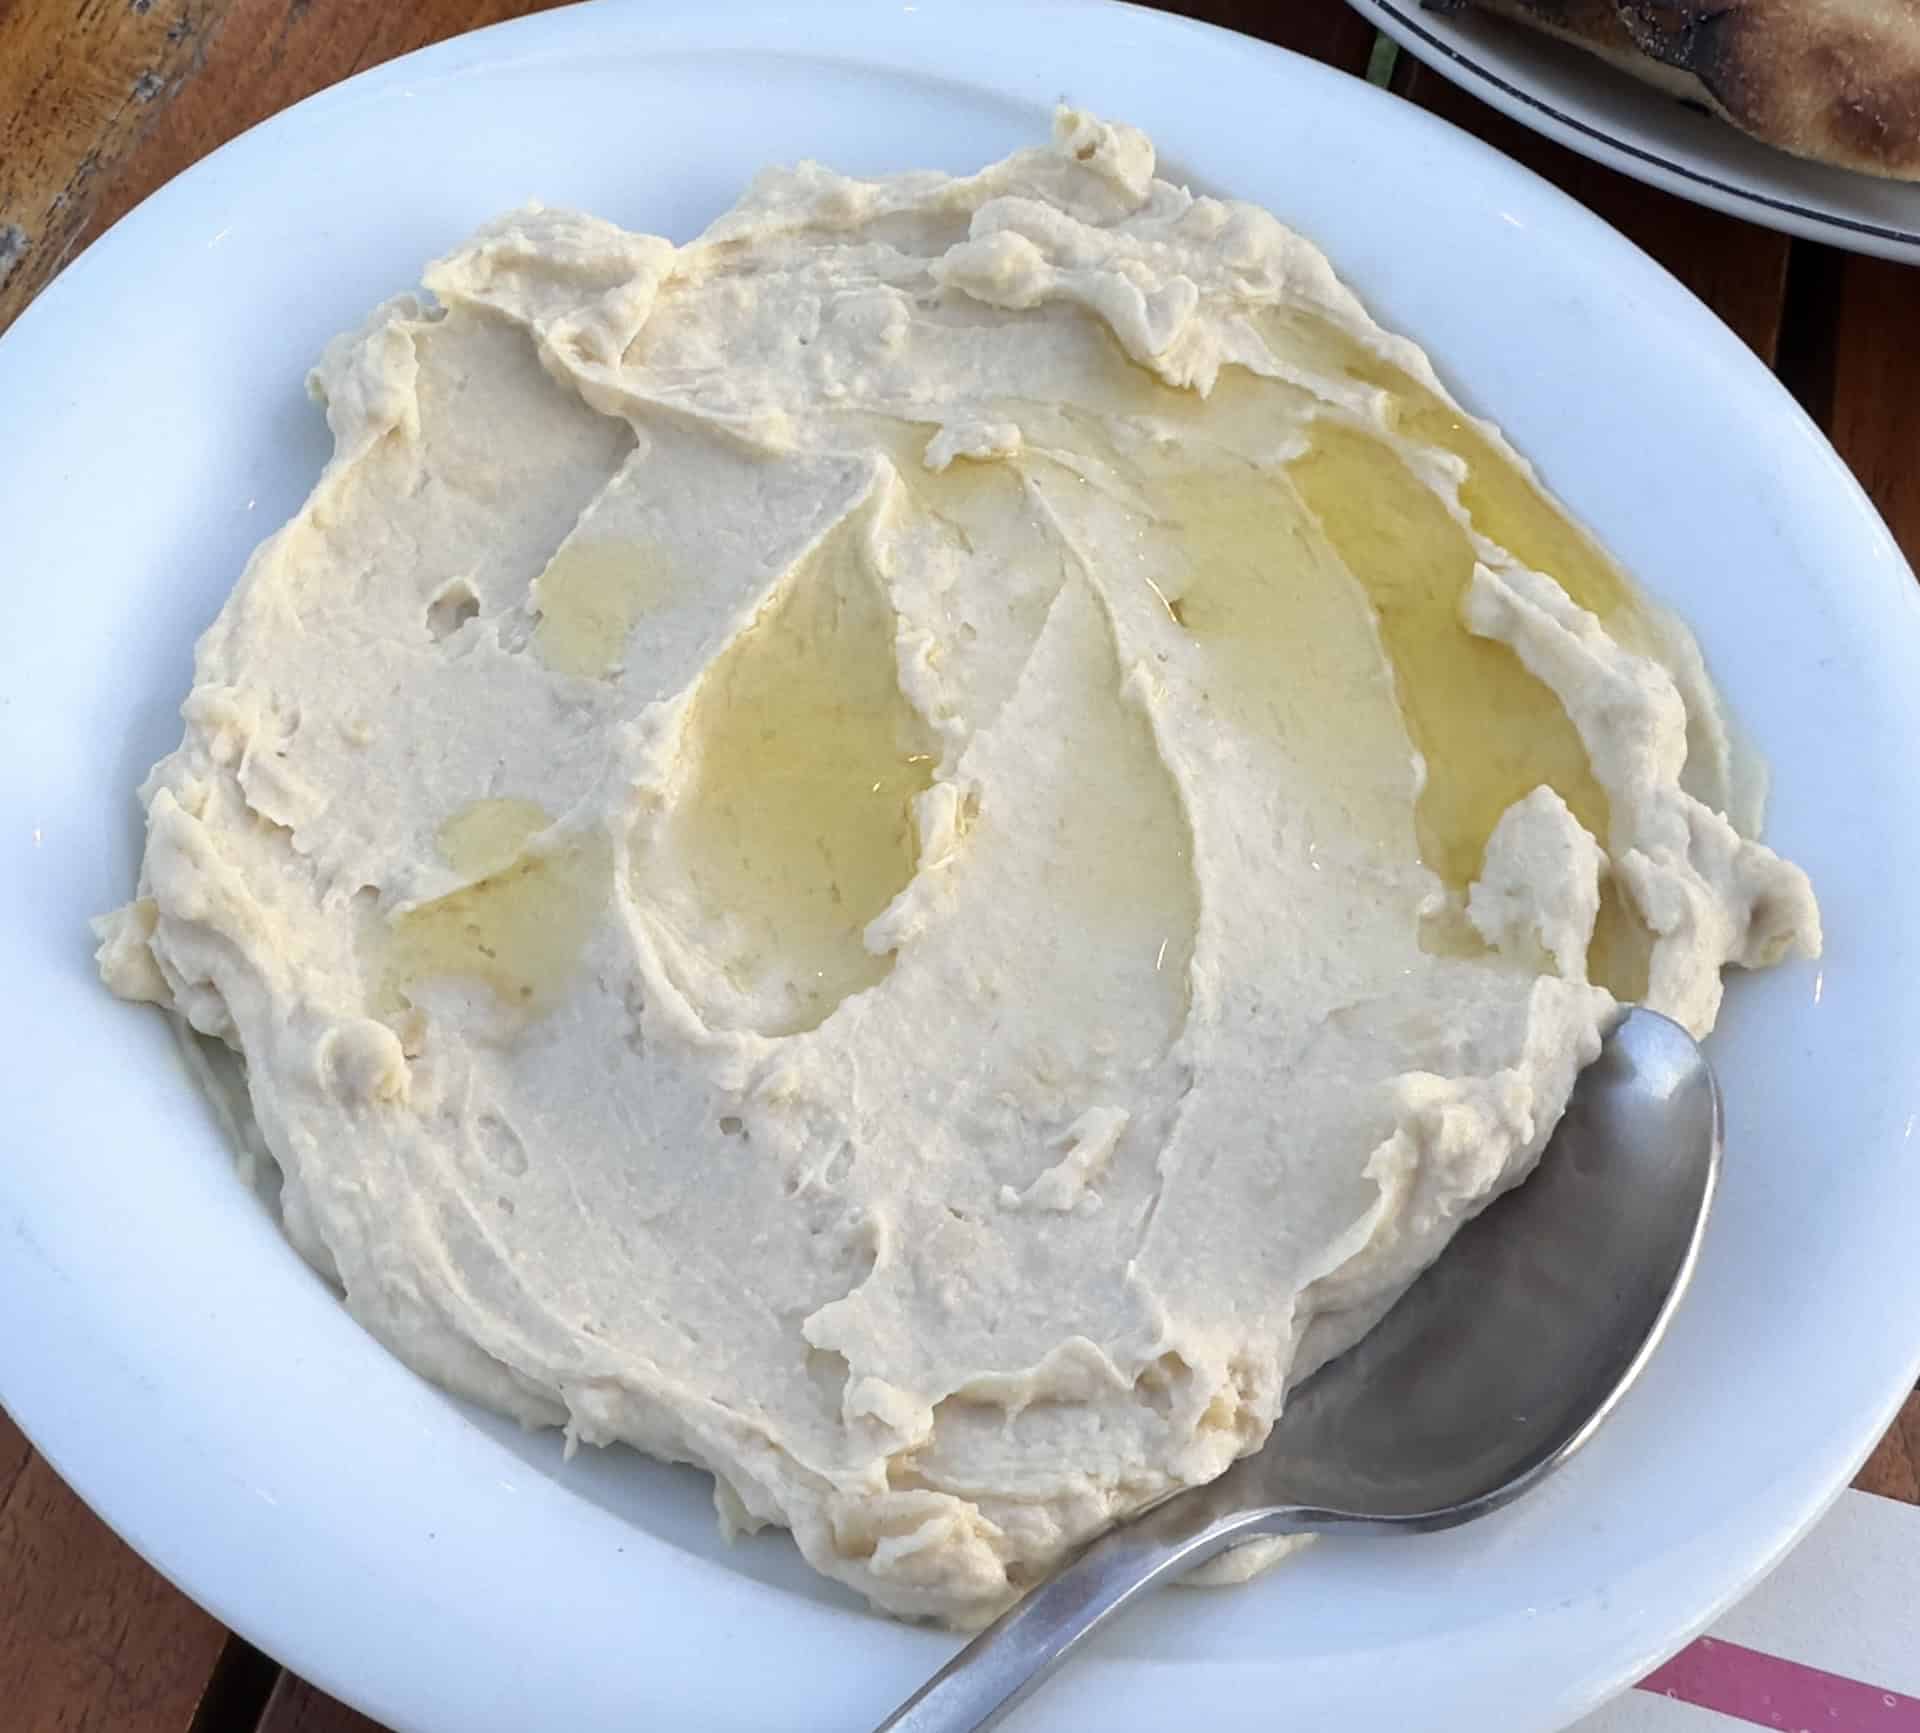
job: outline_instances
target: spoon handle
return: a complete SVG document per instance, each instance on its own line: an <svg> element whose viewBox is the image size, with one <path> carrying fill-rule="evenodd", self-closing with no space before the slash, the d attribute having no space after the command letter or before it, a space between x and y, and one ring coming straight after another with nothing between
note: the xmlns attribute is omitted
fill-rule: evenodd
<svg viewBox="0 0 1920 1733"><path fill-rule="evenodd" d="M1149 1587L1190 1570L1243 1538L1291 1531L1287 1511L1222 1509L1203 1487L1175 1496L1147 1514L1106 1534L979 1634L877 1729L874 1733L970 1733L990 1727L1040 1683L1080 1641Z"/></svg>

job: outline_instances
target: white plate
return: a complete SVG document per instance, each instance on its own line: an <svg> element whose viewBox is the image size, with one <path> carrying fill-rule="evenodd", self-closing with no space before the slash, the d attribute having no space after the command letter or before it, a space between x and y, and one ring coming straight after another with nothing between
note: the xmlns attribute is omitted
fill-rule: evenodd
<svg viewBox="0 0 1920 1733"><path fill-rule="evenodd" d="M1350 4L1443 76L1522 123L1595 160L1684 198L1760 224L1846 249L1920 263L1920 183L1887 180L1801 159L1761 144L1697 107L1691 106L1570 45L1502 19L1469 13L1452 17L1427 10L1416 0L1349 0Z"/></svg>
<svg viewBox="0 0 1920 1733"><path fill-rule="evenodd" d="M1151 129L1170 173L1264 201L1322 242L1387 323L1422 338L1471 404L1495 412L1656 593L1681 606L1778 774L1773 836L1812 871L1830 921L1827 963L1736 984L1716 1047L1731 1106L1730 1168L1695 1289L1643 1386L1568 1472L1509 1512L1430 1540L1330 1543L1245 1591L1161 1594L1039 1697L1021 1726L1535 1733L1567 1722L1676 1646L1781 1555L1853 1471L1915 1375L1920 1165L1907 1141L1920 1106L1920 916L1904 866L1920 855L1920 597L1890 538L1831 450L1749 353L1661 270L1542 182L1405 103L1256 43L1139 10L868 6L812 11L581 7L456 40L352 80L254 131L167 187L100 241L0 341L0 556L10 611L0 642L0 981L11 1130L0 1165L0 1394L40 1447L114 1527L221 1618L321 1685L406 1730L862 1727L951 1650L950 1638L877 1620L809 1576L781 1536L722 1547L698 1476L522 1435L431 1390L364 1338L231 1175L226 1150L151 1012L111 1002L92 977L85 918L127 894L138 859L133 786L175 738L191 649L258 537L298 505L326 451L300 379L324 342L488 215L534 194L685 238L727 203L762 162L811 154L855 171L971 167L1041 136L1061 94Z"/></svg>

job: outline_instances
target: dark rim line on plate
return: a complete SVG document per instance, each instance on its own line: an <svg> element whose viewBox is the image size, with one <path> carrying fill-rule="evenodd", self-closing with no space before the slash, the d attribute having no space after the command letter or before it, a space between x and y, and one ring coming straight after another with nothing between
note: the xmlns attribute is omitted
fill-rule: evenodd
<svg viewBox="0 0 1920 1733"><path fill-rule="evenodd" d="M1909 246L1920 247L1920 232L1819 210L1792 201L1740 187L1623 140L1560 109L1499 74L1434 33L1391 0L1373 0L1378 9L1438 53L1517 101L1606 147L1745 203L1765 206L1815 224L1844 229Z"/></svg>

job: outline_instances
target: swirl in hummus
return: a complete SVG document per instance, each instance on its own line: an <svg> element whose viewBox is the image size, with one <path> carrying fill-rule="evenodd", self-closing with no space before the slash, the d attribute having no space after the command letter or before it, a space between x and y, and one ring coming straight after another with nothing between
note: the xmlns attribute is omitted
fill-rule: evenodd
<svg viewBox="0 0 1920 1733"><path fill-rule="evenodd" d="M812 1564L894 1612L976 1625L1101 1526L1259 1446L1293 1381L1369 1327L1462 1221L1528 1170L1624 996L1707 1030L1723 970L1818 951L1818 917L1804 876L1752 839L1759 803L1686 632L1635 593L1489 427L1458 410L1417 348L1378 329L1313 248L1263 211L1159 182L1141 133L1065 112L1051 142L964 178L771 171L699 239L680 247L581 215L530 208L493 224L328 350L313 377L337 446L308 503L260 549L200 647L183 742L145 785L148 843L137 899L100 923L104 977L238 1052L255 1139L279 1170L285 1231L378 1340L433 1380L517 1417L711 1469L724 1523L787 1525Z"/></svg>

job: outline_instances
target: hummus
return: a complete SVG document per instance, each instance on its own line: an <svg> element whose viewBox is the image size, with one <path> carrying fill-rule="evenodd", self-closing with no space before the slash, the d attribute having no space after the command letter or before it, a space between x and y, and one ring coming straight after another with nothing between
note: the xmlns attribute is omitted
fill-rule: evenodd
<svg viewBox="0 0 1920 1733"><path fill-rule="evenodd" d="M250 1143L272 1158L286 1232L372 1334L428 1378L516 1417L711 1469L726 1525L786 1525L811 1563L893 1612L976 1625L1102 1526L1260 1446L1292 1382L1368 1327L1465 1219L1528 1170L1623 997L1708 1029L1723 970L1818 950L1807 881L1753 839L1758 802L1685 631L1640 597L1489 428L1458 410L1417 348L1378 329L1313 248L1263 211L1159 182L1146 137L1069 111L1051 142L965 178L772 170L699 239L680 247L581 215L528 208L489 226L327 351L313 376L336 451L302 511L260 548L199 649L183 741L144 786L149 838L137 898L100 924L104 978L239 1054Z"/></svg>

